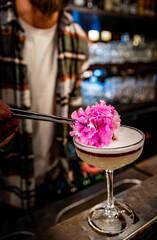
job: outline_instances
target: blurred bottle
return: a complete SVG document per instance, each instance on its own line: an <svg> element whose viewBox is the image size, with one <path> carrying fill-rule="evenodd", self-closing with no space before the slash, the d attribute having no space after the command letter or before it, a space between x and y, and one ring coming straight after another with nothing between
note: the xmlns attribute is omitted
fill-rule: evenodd
<svg viewBox="0 0 157 240"><path fill-rule="evenodd" d="M148 16L150 15L150 0L145 0L144 8L145 10L145 15Z"/></svg>
<svg viewBox="0 0 157 240"><path fill-rule="evenodd" d="M130 0L130 14L136 15L138 11L138 0Z"/></svg>
<svg viewBox="0 0 157 240"><path fill-rule="evenodd" d="M149 3L149 16L154 17L155 16L155 12L156 4L155 0L150 0Z"/></svg>
<svg viewBox="0 0 157 240"><path fill-rule="evenodd" d="M103 9L103 0L96 1L98 2L98 7L99 9Z"/></svg>
<svg viewBox="0 0 157 240"><path fill-rule="evenodd" d="M130 0L123 0L122 5L122 9L125 14L129 14L130 10Z"/></svg>
<svg viewBox="0 0 157 240"><path fill-rule="evenodd" d="M108 11L112 11L113 9L113 4L112 0L104 0L103 4L104 10Z"/></svg>
<svg viewBox="0 0 157 240"><path fill-rule="evenodd" d="M144 0L139 0L138 3L138 14L142 16L145 14L145 7L144 9L145 4Z"/></svg>
<svg viewBox="0 0 157 240"><path fill-rule="evenodd" d="M113 6L113 11L118 12L122 11L122 0L112 0Z"/></svg>
<svg viewBox="0 0 157 240"><path fill-rule="evenodd" d="M93 0L86 0L86 4L87 8L98 8L99 6L98 5L99 1Z"/></svg>
<svg viewBox="0 0 157 240"><path fill-rule="evenodd" d="M86 7L89 8L93 8L93 0L86 0Z"/></svg>

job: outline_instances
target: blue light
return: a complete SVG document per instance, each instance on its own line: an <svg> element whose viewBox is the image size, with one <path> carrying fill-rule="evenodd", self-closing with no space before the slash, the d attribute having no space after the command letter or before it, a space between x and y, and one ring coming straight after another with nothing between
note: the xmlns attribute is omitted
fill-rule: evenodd
<svg viewBox="0 0 157 240"><path fill-rule="evenodd" d="M72 11L72 15L74 22L76 22L80 24L80 16L79 12L75 11Z"/></svg>
<svg viewBox="0 0 157 240"><path fill-rule="evenodd" d="M72 13L71 12L74 22L75 22L82 26L83 29L89 28L87 29L90 30L88 29L92 30L96 30L100 32L101 32L101 28L100 19L98 15L96 14L92 14L91 18L90 16L90 21L88 22L84 22L85 19L84 19L83 15L79 12L75 10L73 10ZM86 25L88 26L85 26Z"/></svg>
<svg viewBox="0 0 157 240"><path fill-rule="evenodd" d="M101 77L103 74L103 70L99 69L95 69L97 70L94 70L94 75L97 77Z"/></svg>
<svg viewBox="0 0 157 240"><path fill-rule="evenodd" d="M93 14L91 19L91 23L90 28L92 30L96 30L100 32L101 32L101 28L100 19L98 15L94 14Z"/></svg>
<svg viewBox="0 0 157 240"><path fill-rule="evenodd" d="M130 40L130 34L126 32L126 34L125 32L122 36L121 34L121 42L124 43L128 43Z"/></svg>
<svg viewBox="0 0 157 240"><path fill-rule="evenodd" d="M91 76L89 79L90 84L91 83L95 83L98 82L98 78L95 76Z"/></svg>

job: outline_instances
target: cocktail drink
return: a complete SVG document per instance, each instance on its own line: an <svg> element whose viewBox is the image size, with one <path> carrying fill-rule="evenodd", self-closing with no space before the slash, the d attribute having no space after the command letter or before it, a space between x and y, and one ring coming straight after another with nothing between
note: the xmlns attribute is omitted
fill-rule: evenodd
<svg viewBox="0 0 157 240"><path fill-rule="evenodd" d="M113 200L113 174L114 170L122 167L135 161L140 155L143 149L144 141L144 134L139 130L135 128L121 125L115 132L116 140L113 140L109 146L101 147L89 146L76 141L78 140L74 138L74 142L77 154L81 159L89 164L102 169L106 171L107 183L107 203L103 203L98 205L91 209L88 218L89 224L96 230L103 233L116 234L122 232L132 224L134 220L134 216L133 212L126 204L118 202Z"/></svg>
<svg viewBox="0 0 157 240"><path fill-rule="evenodd" d="M75 146L77 154L81 159L89 164L102 169L105 170L113 170L118 169L126 165L131 163L139 157L142 151L143 147L143 142L144 140L143 133L139 130L132 127L126 126L121 126L115 133L117 139L112 141L110 145L108 146L97 148L99 147L90 146L79 143L74 139Z"/></svg>
<svg viewBox="0 0 157 240"><path fill-rule="evenodd" d="M97 103L91 107L87 107L84 111L81 107L78 111L73 111L72 118L76 120L76 122L72 127L73 131L69 132L73 138L77 154L80 159L93 166L106 171L107 185L107 202L98 205L91 209L88 218L89 224L96 230L102 233L115 234L122 232L132 224L134 220L134 215L132 210L125 204L113 200L113 173L115 169L118 169L131 163L139 157L143 149L144 141L144 133L137 129L132 127L121 125L120 127L120 117L117 111L110 104L108 107L104 101L100 101L100 104Z"/></svg>

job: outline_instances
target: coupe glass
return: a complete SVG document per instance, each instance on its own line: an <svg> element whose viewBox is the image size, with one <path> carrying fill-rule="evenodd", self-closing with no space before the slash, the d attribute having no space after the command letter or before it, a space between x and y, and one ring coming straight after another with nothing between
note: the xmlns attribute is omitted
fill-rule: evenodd
<svg viewBox="0 0 157 240"><path fill-rule="evenodd" d="M122 126L114 133L117 139L112 141L109 147L102 147L100 148L92 146L88 146L83 144L78 143L74 137L74 142L77 154L81 159L89 164L104 170L106 171L107 185L107 203L106 201L97 205L90 210L88 217L88 221L91 227L98 231L102 233L115 234L119 233L127 229L132 224L134 220L134 216L133 212L127 204L113 200L113 174L114 170L122 167L135 161L140 155L143 149L144 141L144 134L139 130L135 128L128 126Z"/></svg>

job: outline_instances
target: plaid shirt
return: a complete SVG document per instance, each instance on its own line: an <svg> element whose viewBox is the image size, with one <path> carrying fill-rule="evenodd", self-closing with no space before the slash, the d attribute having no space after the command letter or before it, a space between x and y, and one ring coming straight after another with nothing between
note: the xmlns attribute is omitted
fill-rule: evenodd
<svg viewBox="0 0 157 240"><path fill-rule="evenodd" d="M3 101L11 106L29 110L31 108L30 91L28 82L27 69L26 63L22 56L23 48L25 40L25 33L19 24L13 0L0 0L0 97ZM13 141L8 150L0 153L0 201L5 203L15 208L24 209L28 209L34 205L36 193L36 184L34 174L32 139L32 120L21 120L20 125ZM77 83L81 78L81 74L88 66L88 49L86 36L84 32L78 24L73 22L72 17L65 10L61 15L58 26L58 72L56 88L55 113L60 116L67 116L70 114L72 103L71 99L75 99L75 95L77 91ZM57 146L53 146L57 155L51 158L56 172L59 167L60 163L60 158L58 153L61 153L63 139L66 137L67 131L65 126L59 125L61 126L56 126L57 131L56 142Z"/></svg>

